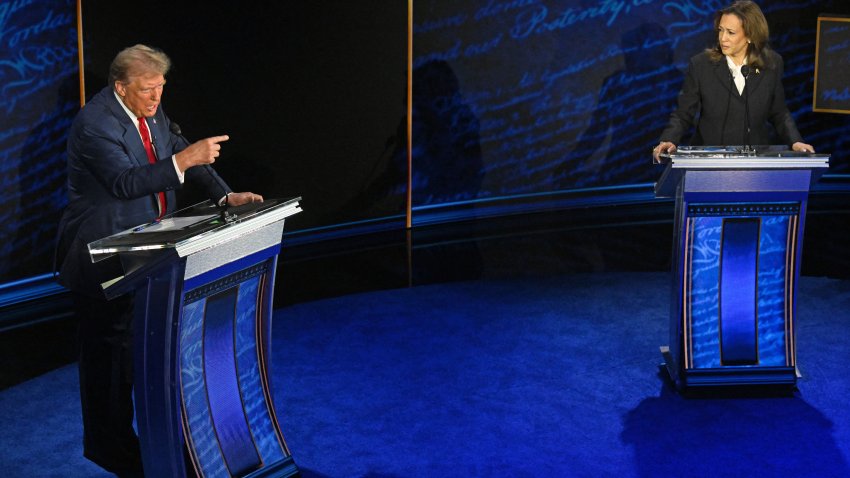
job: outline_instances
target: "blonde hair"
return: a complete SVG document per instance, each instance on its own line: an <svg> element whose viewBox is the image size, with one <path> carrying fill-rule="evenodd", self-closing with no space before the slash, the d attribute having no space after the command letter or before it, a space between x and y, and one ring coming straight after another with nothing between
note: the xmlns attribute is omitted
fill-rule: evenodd
<svg viewBox="0 0 850 478"><path fill-rule="evenodd" d="M164 76L170 68L171 64L170 58L162 51L142 44L139 44L126 48L119 52L113 60L109 69L109 81L112 86L116 82L127 83L131 77L150 72L153 72Z"/></svg>
<svg viewBox="0 0 850 478"><path fill-rule="evenodd" d="M766 18L758 5L750 0L739 0L715 13L714 24L716 33L719 29L721 18L725 15L734 15L740 19L744 33L749 41L747 48L747 64L755 68L773 66L767 64L769 56L767 55L769 34L769 29ZM723 55L718 38L715 46L706 51L714 62L723 59Z"/></svg>

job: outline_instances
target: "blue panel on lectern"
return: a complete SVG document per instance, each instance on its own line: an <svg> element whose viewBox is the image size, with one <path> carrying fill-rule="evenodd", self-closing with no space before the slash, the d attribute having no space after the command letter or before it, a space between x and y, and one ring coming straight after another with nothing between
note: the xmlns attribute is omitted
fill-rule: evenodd
<svg viewBox="0 0 850 478"><path fill-rule="evenodd" d="M718 313L718 292L722 222L722 217L695 217L693 221L693 231L691 286L690 300L691 308L693 355L693 368L720 367L720 352Z"/></svg>
<svg viewBox="0 0 850 478"><path fill-rule="evenodd" d="M207 386L207 394L213 423L226 464L232 475L240 476L258 468L261 463L243 410L236 372L235 341L235 325L237 289L231 288L207 300L204 334L204 368Z"/></svg>
<svg viewBox="0 0 850 478"><path fill-rule="evenodd" d="M690 204L689 209L689 280L686 322L689 326L690 368L713 368L731 365L738 366L793 366L793 337L789 336L790 311L788 298L791 294L793 269L789 271L796 234L796 213L799 204L734 204L730 205Z"/></svg>
<svg viewBox="0 0 850 478"><path fill-rule="evenodd" d="M198 300L184 305L181 322L180 339L180 372L182 391L182 401L188 428L188 437L203 476L228 476L228 472L222 457L210 418L210 414L206 396L204 376L203 345L202 340L206 300Z"/></svg>
<svg viewBox="0 0 850 478"><path fill-rule="evenodd" d="M786 345L786 276L787 272L789 227L791 216L771 216L762 218L762 229L759 248L758 307L759 361L762 366L787 366L785 349Z"/></svg>
<svg viewBox="0 0 850 478"><path fill-rule="evenodd" d="M263 384L261 378L260 357L258 356L257 309L259 286L262 276L256 276L240 284L237 302L237 328L236 332L237 368L240 388L246 416L256 441L257 448L264 463L273 463L285 458L270 416L269 404L266 399L267 384Z"/></svg>
<svg viewBox="0 0 850 478"><path fill-rule="evenodd" d="M721 362L724 365L755 365L758 361L757 320L757 289L759 232L760 222L758 218L737 218L724 220L721 253L720 300Z"/></svg>

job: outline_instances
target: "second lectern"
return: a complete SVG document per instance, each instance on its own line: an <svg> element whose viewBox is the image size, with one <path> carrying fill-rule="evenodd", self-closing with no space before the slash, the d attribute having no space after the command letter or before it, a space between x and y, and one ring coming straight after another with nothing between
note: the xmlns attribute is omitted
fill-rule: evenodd
<svg viewBox="0 0 850 478"><path fill-rule="evenodd" d="M162 219L89 244L89 251L95 262L118 254L125 274L103 286L108 298L134 291L136 307L134 321L134 392L137 423L145 475L155 477L290 477L299 472L285 443L276 417L270 382L272 292L285 218L300 211L299 199L271 200L222 211L210 204L199 204Z"/></svg>
<svg viewBox="0 0 850 478"><path fill-rule="evenodd" d="M680 148L677 153L664 156L666 163L662 176L656 185L656 197L675 197L675 231L673 257L673 291L671 304L669 345L662 348L668 372L679 388L740 385L795 385L797 377L795 335L795 292L800 270L804 223L810 187L828 167L829 155L794 153L783 147L766 147L753 150L734 147L709 147L705 148Z"/></svg>

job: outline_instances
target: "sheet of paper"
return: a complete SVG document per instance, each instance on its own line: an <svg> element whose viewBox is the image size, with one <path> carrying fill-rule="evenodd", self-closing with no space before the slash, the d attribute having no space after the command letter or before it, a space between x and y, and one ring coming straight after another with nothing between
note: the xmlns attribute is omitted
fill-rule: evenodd
<svg viewBox="0 0 850 478"><path fill-rule="evenodd" d="M133 232L139 233L156 232L167 230L181 229L217 216L215 213L211 215L198 216L176 217L166 218L160 221L155 222L139 226L133 229Z"/></svg>

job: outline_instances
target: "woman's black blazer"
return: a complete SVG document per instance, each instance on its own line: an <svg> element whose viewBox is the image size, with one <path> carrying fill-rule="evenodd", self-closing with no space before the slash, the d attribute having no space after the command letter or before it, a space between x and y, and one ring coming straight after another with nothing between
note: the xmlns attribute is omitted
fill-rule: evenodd
<svg viewBox="0 0 850 478"><path fill-rule="evenodd" d="M753 70L747 79L744 94L740 95L734 84L725 57L718 61L713 61L705 51L691 58L682 89L678 98L678 109L672 113L668 124L661 136L661 141L669 141L677 145L681 143L682 137L696 122L696 131L691 141L691 145L745 145L745 110L749 109L750 126L749 145L766 145L775 142L769 134L768 123L772 124L780 140L789 146L796 142L801 142L802 138L786 105L782 81L783 63L781 56L771 50L766 50L767 66Z"/></svg>

